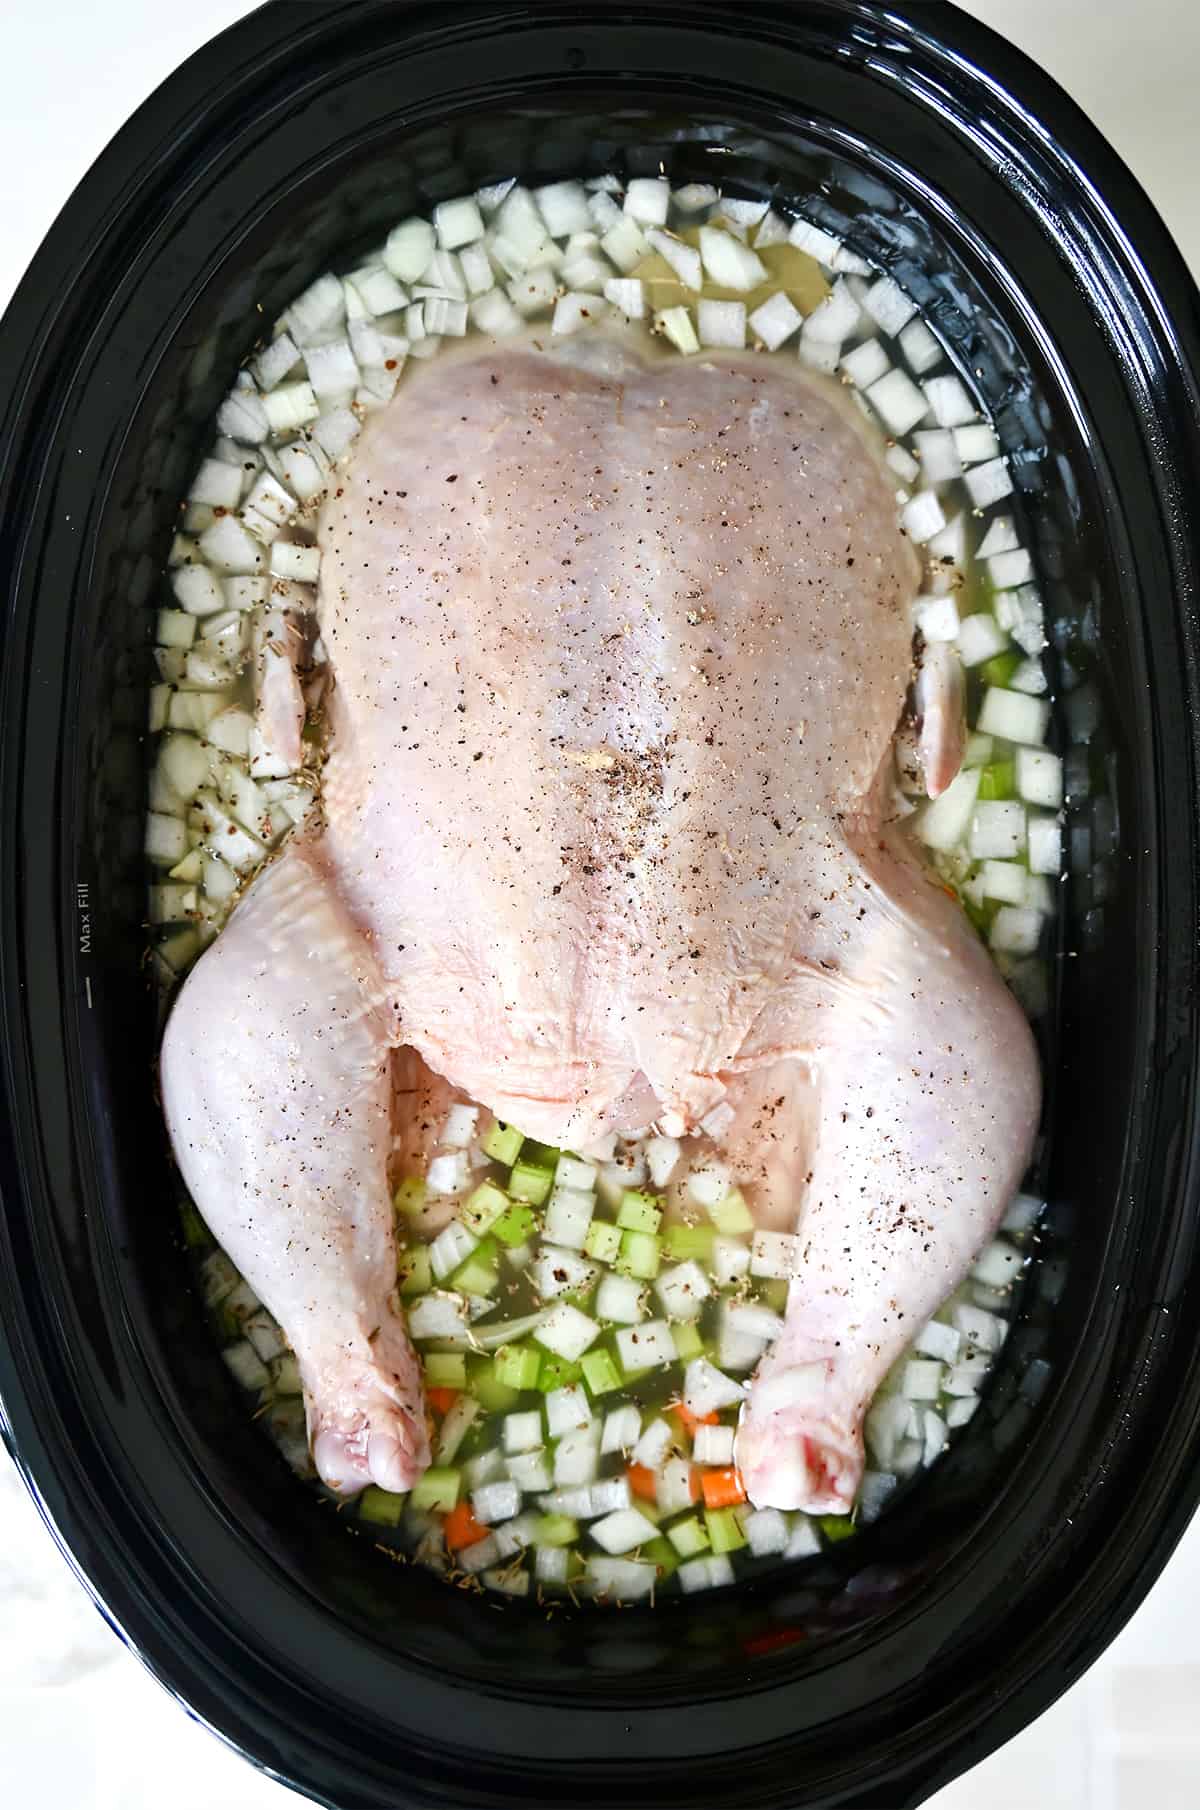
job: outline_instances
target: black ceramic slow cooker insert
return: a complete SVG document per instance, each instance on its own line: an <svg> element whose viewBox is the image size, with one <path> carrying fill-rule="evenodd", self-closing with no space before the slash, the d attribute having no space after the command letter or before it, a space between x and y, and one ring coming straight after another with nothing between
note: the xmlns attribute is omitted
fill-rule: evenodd
<svg viewBox="0 0 1200 1810"><path fill-rule="evenodd" d="M1025 60L948 5L853 3L432 4L358 0L353 4L270 4L207 46L154 95L107 150L55 224L3 323L0 573L4 601L0 869L4 1132L0 1157L0 1387L4 1432L46 1517L122 1635L193 1712L275 1775L344 1810L407 1806L912 1806L1036 1714L1094 1658L1150 1586L1200 1496L1197 1039L1198 412L1196 291L1146 197L1075 107ZM857 1541L749 1587L623 1613L543 1614L454 1592L420 1569L393 1565L296 1484L248 1423L189 1290L153 1082L156 1018L144 977L142 830L152 602L181 492L221 395L261 328L314 275L411 210L498 178L659 170L677 181L716 180L735 193L820 194L824 221L909 287L995 411L1053 626L1060 740L1086 781L1070 805L1052 1033L1047 1036L1046 1218L1016 1327L982 1410L936 1469Z"/></svg>

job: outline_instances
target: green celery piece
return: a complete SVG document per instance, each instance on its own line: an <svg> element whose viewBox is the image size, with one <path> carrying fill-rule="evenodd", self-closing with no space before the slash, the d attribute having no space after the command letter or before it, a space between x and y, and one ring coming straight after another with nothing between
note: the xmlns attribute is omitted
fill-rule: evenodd
<svg viewBox="0 0 1200 1810"><path fill-rule="evenodd" d="M988 764L981 771L978 798L982 801L1012 800L1016 795L1015 764L1012 760L999 760Z"/></svg>
<svg viewBox="0 0 1200 1810"><path fill-rule="evenodd" d="M730 1189L721 1202L707 1211L716 1231L725 1236L741 1236L754 1230L753 1216L740 1189Z"/></svg>
<svg viewBox="0 0 1200 1810"><path fill-rule="evenodd" d="M980 677L985 685L1003 688L1007 688L1020 663L1021 656L1014 651L1006 651L992 657L981 665L979 669Z"/></svg>
<svg viewBox="0 0 1200 1810"><path fill-rule="evenodd" d="M673 1261L696 1260L707 1266L711 1261L713 1241L716 1235L716 1227L710 1224L690 1225L674 1221L668 1226L664 1236L664 1246L667 1257Z"/></svg>
<svg viewBox="0 0 1200 1810"><path fill-rule="evenodd" d="M558 1547L571 1545L578 1537L578 1524L572 1517L557 1513L548 1513L538 1517L532 1532L532 1541L534 1545L554 1546Z"/></svg>
<svg viewBox="0 0 1200 1810"><path fill-rule="evenodd" d="M686 1321L673 1324L670 1328L677 1356L680 1362L688 1362L703 1355L705 1351L705 1344L694 1321Z"/></svg>
<svg viewBox="0 0 1200 1810"><path fill-rule="evenodd" d="M538 1384L541 1362L540 1353L530 1345L513 1344L502 1346L495 1352L493 1360L494 1375L497 1383L511 1390L520 1391L535 1388Z"/></svg>
<svg viewBox="0 0 1200 1810"><path fill-rule="evenodd" d="M581 1364L577 1362L569 1362L556 1354L547 1352L542 1356L536 1386L542 1393L547 1394L553 1390L579 1381L583 1374Z"/></svg>
<svg viewBox="0 0 1200 1810"><path fill-rule="evenodd" d="M414 1508L432 1512L447 1513L457 1505L460 1495L462 1476L459 1469L452 1467L430 1467L413 1487L409 1498Z"/></svg>
<svg viewBox="0 0 1200 1810"><path fill-rule="evenodd" d="M494 1292L499 1285L499 1273L496 1265L497 1251L494 1241L487 1238L448 1279L450 1287L463 1293L485 1296Z"/></svg>
<svg viewBox="0 0 1200 1810"><path fill-rule="evenodd" d="M585 1353L580 1362L582 1377L590 1393L595 1397L620 1387L622 1379L618 1367L611 1354L600 1346Z"/></svg>
<svg viewBox="0 0 1200 1810"><path fill-rule="evenodd" d="M427 1247L415 1246L400 1253L398 1262L399 1292L404 1298L426 1292L432 1287L433 1280L430 1255Z"/></svg>
<svg viewBox="0 0 1200 1810"><path fill-rule="evenodd" d="M825 1538L832 1543L837 1543L851 1537L857 1529L852 1518L847 1516L827 1515L819 1517L819 1525Z"/></svg>
<svg viewBox="0 0 1200 1810"><path fill-rule="evenodd" d="M506 1211L490 1227L492 1235L508 1247L515 1248L528 1240L536 1229L537 1217L532 1208L522 1202L509 1203Z"/></svg>
<svg viewBox="0 0 1200 1810"><path fill-rule="evenodd" d="M465 1389L467 1380L465 1356L461 1353L428 1352L423 1356L422 1367L424 1382L429 1387Z"/></svg>
<svg viewBox="0 0 1200 1810"><path fill-rule="evenodd" d="M526 1139L521 1152L521 1160L535 1167L548 1169L553 1176L563 1151L559 1148L542 1143L532 1139Z"/></svg>
<svg viewBox="0 0 1200 1810"><path fill-rule="evenodd" d="M466 1201L459 1216L463 1223L479 1236L490 1231L496 1223L508 1210L510 1203L507 1194L494 1182L486 1181L476 1187Z"/></svg>
<svg viewBox="0 0 1200 1810"><path fill-rule="evenodd" d="M738 1550L746 1545L747 1541L735 1510L731 1507L722 1509L704 1509L705 1525L714 1554L723 1554Z"/></svg>
<svg viewBox="0 0 1200 1810"><path fill-rule="evenodd" d="M667 1528L667 1538L676 1552L685 1560L707 1550L710 1545L709 1535L697 1515L690 1514Z"/></svg>
<svg viewBox="0 0 1200 1810"><path fill-rule="evenodd" d="M507 1412L515 1407L519 1398L519 1391L506 1385L497 1379L491 1358L472 1359L468 1364L468 1390L488 1412L499 1413Z"/></svg>
<svg viewBox="0 0 1200 1810"><path fill-rule="evenodd" d="M553 1171L522 1160L513 1166L509 1180L509 1191L514 1198L536 1206L544 1203L549 1195L553 1181Z"/></svg>
<svg viewBox="0 0 1200 1810"><path fill-rule="evenodd" d="M407 1177L400 1182L395 1191L394 1198L394 1206L396 1211L406 1216L414 1216L420 1212L425 1204L426 1192L426 1184L423 1178L415 1177Z"/></svg>
<svg viewBox="0 0 1200 1810"><path fill-rule="evenodd" d="M615 1267L638 1280L651 1280L658 1275L660 1264L660 1239L654 1234L632 1230L627 1230L622 1233L620 1256Z"/></svg>
<svg viewBox="0 0 1200 1810"><path fill-rule="evenodd" d="M986 900L980 905L976 905L972 901L964 899L962 903L969 920L981 936L987 936L1000 908L1000 901Z"/></svg>
<svg viewBox="0 0 1200 1810"><path fill-rule="evenodd" d="M585 1239L584 1250L587 1255L598 1261L611 1264L619 1252L621 1244L621 1233L619 1228L610 1222L593 1219L589 1226Z"/></svg>
<svg viewBox="0 0 1200 1810"><path fill-rule="evenodd" d="M515 1127L494 1119L481 1140L481 1147L492 1160L505 1166L511 1166L516 1160L524 1141L523 1135Z"/></svg>
<svg viewBox="0 0 1200 1810"><path fill-rule="evenodd" d="M396 1527L401 1520L407 1498L407 1494L388 1492L376 1486L369 1486L360 1496L358 1506L358 1516L360 1520L379 1526Z"/></svg>
<svg viewBox="0 0 1200 1810"><path fill-rule="evenodd" d="M758 1296L762 1303L773 1311L781 1315L786 1311L789 1284L786 1280L773 1278L758 1280Z"/></svg>
<svg viewBox="0 0 1200 1810"><path fill-rule="evenodd" d="M188 1248L204 1249L214 1243L212 1235L200 1214L191 1202L186 1200L180 1202L180 1212L184 1243Z"/></svg>
<svg viewBox="0 0 1200 1810"><path fill-rule="evenodd" d="M640 1190L626 1189L622 1196L616 1222L622 1230L652 1234L658 1233L662 1220L662 1211L655 1198Z"/></svg>
<svg viewBox="0 0 1200 1810"><path fill-rule="evenodd" d="M648 1542L640 1550L640 1559L655 1564L658 1571L660 1582L665 1582L678 1567L681 1560L667 1539L660 1536Z"/></svg>

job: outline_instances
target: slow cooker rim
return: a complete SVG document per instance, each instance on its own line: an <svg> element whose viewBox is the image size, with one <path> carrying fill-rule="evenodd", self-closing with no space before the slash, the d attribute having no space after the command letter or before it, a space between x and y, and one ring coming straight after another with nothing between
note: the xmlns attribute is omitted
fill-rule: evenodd
<svg viewBox="0 0 1200 1810"><path fill-rule="evenodd" d="M27 339L30 315L35 304L34 292L39 286L42 269L52 266L53 257L70 264L71 249L65 235L72 209L81 203L77 195L51 233L44 256L40 254L5 324L12 322L14 338L21 344ZM258 37L265 40L263 49L273 44L281 53L295 40L288 22L281 16L285 8L269 8L247 21L245 28L239 27L201 52L197 61L211 57L216 65L218 49L230 38L246 30L248 43L249 28L253 27ZM21 1389L17 1380L18 1371L24 1369L27 1376L37 1365L32 1353L27 1351L24 1361L10 1366L8 1350L4 1352L5 1395L12 1403L13 1421L26 1418L27 1430L19 1442L26 1453L37 1450L39 1442L29 1422L28 1403L23 1402ZM1164 322L1164 342L1153 349L1160 359L1168 337L1182 375L1186 373L1189 363L1194 367L1196 348L1194 332L1184 335L1178 325L1169 335ZM1163 262L1162 286L1173 287L1186 296L1191 287L1179 266L1177 256L1165 241L1156 249ZM113 178L112 185L117 190L122 186L116 172L119 156L128 135L142 118L138 115L89 178L85 179L84 190L107 167L111 166ZM821 10L831 13L851 13L865 23L878 24L884 9L859 4L852 7L827 7ZM761 14L770 21L778 21L793 9L775 7L748 7L739 15L744 28L753 16ZM320 26L315 25L310 28L314 34L332 28L338 17L353 9L336 6L323 10ZM473 17L484 15L527 13L530 9L483 7L470 9ZM14 1064L16 1050L10 1046L6 1053L9 1067L5 1078L11 1102L16 1078ZM1182 1508L1183 1495L1177 1494L1174 1518L1170 1524L1174 1529L1172 1543L1189 1511ZM1196 408L1194 387L1189 380L1183 405L1194 429ZM168 92L180 78L174 76L148 106L158 107L167 105ZM10 956L6 941L4 957L6 995L12 983ZM1193 1499L1200 1485L1194 1458L1188 1493ZM21 1341L24 1328L15 1318L8 1322L14 1331L11 1335L16 1343ZM43 1449L42 1462L31 1467L43 1475L48 1475L47 1467L53 1465ZM905 12L905 8L888 8L886 16L890 23ZM10 1173L5 1175L5 1194L11 1200L14 1196L9 1192L13 1178ZM666 15L678 10L671 6L647 9ZM5 475L6 487L12 482L14 474L11 461ZM691 7L689 11L706 15L715 9L704 7ZM10 400L17 395L20 377L11 386ZM1159 1550L1163 1559L1162 1545L1166 1537L1160 1530L1158 1537ZM547 15L544 8L537 19L540 26L545 24ZM268 13L274 21L270 32L265 31ZM923 35L913 23L914 38ZM1121 167L1112 159L1113 167L1119 176ZM377 12L382 9L371 4L366 10ZM1152 295L1154 286L1148 281L1146 287ZM1100 186L1107 192L1109 183L1105 180ZM9 1278L5 1276L5 1290L7 1294ZM624 9L611 8L607 11L620 11ZM26 1410L25 1416L20 1412L23 1406ZM1088 167L1096 168L1094 160Z"/></svg>

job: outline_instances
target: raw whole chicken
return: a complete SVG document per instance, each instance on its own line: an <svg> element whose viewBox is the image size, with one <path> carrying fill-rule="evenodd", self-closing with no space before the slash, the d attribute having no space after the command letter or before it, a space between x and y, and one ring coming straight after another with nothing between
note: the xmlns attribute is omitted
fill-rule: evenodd
<svg viewBox="0 0 1200 1810"><path fill-rule="evenodd" d="M719 1101L734 1109L723 1147L763 1224L801 1232L784 1331L760 1367L741 1418L736 1456L754 1504L846 1511L863 1470L862 1418L880 1379L988 1239L1027 1163L1039 1106L1038 1065L1027 1024L959 908L888 823L892 741L912 674L911 604L919 572L874 442L836 388L783 358L735 354L656 360L594 330L560 349L514 342L424 366L370 422L320 521L319 627L333 675L322 828L298 833L257 880L182 989L162 1045L162 1094L176 1154L199 1209L292 1340L303 1377L315 1463L334 1489L407 1488L430 1459L417 1364L397 1304L387 1163L395 1133L420 1152L452 1097L478 1101L537 1138L581 1152L615 1128L689 1134ZM932 791L947 785L957 763L957 721L931 668L921 749Z"/></svg>

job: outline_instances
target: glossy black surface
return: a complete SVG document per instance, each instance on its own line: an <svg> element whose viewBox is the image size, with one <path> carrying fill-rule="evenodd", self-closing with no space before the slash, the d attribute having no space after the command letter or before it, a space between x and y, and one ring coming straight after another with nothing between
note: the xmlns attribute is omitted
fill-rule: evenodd
<svg viewBox="0 0 1200 1810"><path fill-rule="evenodd" d="M4 1019L0 1384L8 1436L50 1521L127 1639L197 1714L278 1775L347 1810L404 1805L912 1805L1033 1715L1098 1653L1152 1581L1200 1494L1197 1049L1197 296L1161 226L1127 173L1057 89L1008 48L948 7L790 4L395 5L268 6L195 57L133 119L66 207L5 319L0 487L4 654L0 966ZM311 274L404 210L515 169L538 178L639 158L755 191L821 184L854 241L899 266L999 410L1053 617L1065 700L1060 725L1087 788L1070 821L1079 872L1065 889L1048 1163L1051 1214L1019 1327L986 1408L934 1475L859 1543L740 1595L585 1620L496 1609L387 1562L296 1487L244 1421L187 1288L152 1080L154 1016L141 978L141 832L147 636L174 505L215 403L256 330Z"/></svg>

